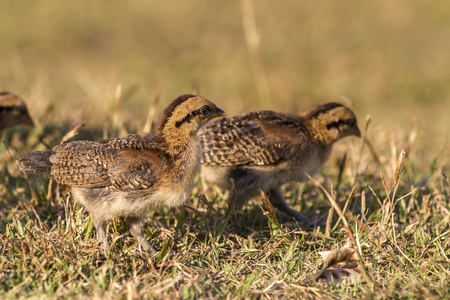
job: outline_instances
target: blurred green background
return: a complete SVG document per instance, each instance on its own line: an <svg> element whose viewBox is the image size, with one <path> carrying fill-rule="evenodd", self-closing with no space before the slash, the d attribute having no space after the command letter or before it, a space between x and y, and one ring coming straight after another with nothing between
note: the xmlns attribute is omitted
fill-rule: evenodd
<svg viewBox="0 0 450 300"><path fill-rule="evenodd" d="M367 115L371 115L373 126L411 131L412 123L416 122L420 136L431 139L441 145L449 142L450 118L450 2L420 1L379 1L365 2L348 0L338 1L156 1L4 1L0 2L0 89L16 93L28 103L31 114L35 119L43 119L53 104L50 121L56 124L67 122L74 125L82 122L101 127L113 117L115 88L120 84L123 90L120 106L121 117L129 131L140 131L156 94L161 96L158 113L179 94L196 92L213 101L231 116L250 110L267 109L297 113L306 111L318 104L331 101L351 103L362 125Z"/></svg>

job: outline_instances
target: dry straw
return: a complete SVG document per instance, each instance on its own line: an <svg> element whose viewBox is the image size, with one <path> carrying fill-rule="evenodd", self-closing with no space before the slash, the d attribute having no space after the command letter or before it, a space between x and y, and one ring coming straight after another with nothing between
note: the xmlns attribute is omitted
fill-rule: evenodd
<svg viewBox="0 0 450 300"><path fill-rule="evenodd" d="M394 186L395 188L398 186L401 170L402 165L404 161L406 155L406 151L404 150L402 150L397 161L397 164L395 169L394 178Z"/></svg>
<svg viewBox="0 0 450 300"><path fill-rule="evenodd" d="M151 133L151 132L155 118L157 106L158 106L160 99L160 94L158 93L155 97L151 105L150 106L146 121L144 126L143 131L145 133Z"/></svg>
<svg viewBox="0 0 450 300"><path fill-rule="evenodd" d="M260 193L266 207L269 213L270 217L277 227L281 228L281 227L274 209L269 199L265 193L261 190Z"/></svg>
<svg viewBox="0 0 450 300"><path fill-rule="evenodd" d="M338 214L342 220L344 226L351 240L358 250L357 249L356 253L358 257L359 263L363 271L363 275L368 284L369 284L372 291L374 290L374 284L372 279L368 273L363 260L361 248L359 241L360 238L356 239L352 232L349 224L343 212L337 203L335 193L332 197L324 187L315 179L308 175L307 175L309 179L315 183L315 185L321 189L329 201L331 205L335 210Z"/></svg>

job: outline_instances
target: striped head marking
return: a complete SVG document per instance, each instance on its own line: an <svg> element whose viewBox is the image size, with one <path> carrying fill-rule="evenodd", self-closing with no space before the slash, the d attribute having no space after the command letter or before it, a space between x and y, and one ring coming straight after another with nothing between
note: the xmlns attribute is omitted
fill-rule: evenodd
<svg viewBox="0 0 450 300"><path fill-rule="evenodd" d="M179 97L172 102L165 110L160 120L157 132L157 136L166 142L169 148L168 152L172 155L176 155L182 151L187 146L190 139L195 137L197 132L205 123L214 118L221 117L225 115L223 111L212 103L203 97L185 94Z"/></svg>
<svg viewBox="0 0 450 300"><path fill-rule="evenodd" d="M360 137L361 135L360 131L357 125L357 120L353 111L342 104L334 103L327 103L317 107L305 115L305 116L310 123L311 130L316 138L321 139L323 143L330 144L343 138L352 135Z"/></svg>

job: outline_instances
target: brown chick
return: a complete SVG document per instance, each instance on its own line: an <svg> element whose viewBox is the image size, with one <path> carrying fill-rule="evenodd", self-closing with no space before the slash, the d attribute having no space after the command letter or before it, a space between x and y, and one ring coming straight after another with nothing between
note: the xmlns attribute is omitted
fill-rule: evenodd
<svg viewBox="0 0 450 300"><path fill-rule="evenodd" d="M185 94L175 99L165 110L160 119L156 135L134 135L100 142L86 141L76 141L60 145L46 151L29 153L18 159L19 168L22 172L29 173L49 172L52 180L70 187L73 195L92 215L95 227L104 246L106 256L109 248L104 227L105 222L114 217L124 217L131 234L146 250L154 251L143 235L143 219L149 211L165 207L176 207L182 205L188 197L193 187L195 174L199 170L201 155L200 143L196 134L200 127L213 118L224 116L224 112L209 101L199 96Z"/></svg>
<svg viewBox="0 0 450 300"><path fill-rule="evenodd" d="M6 128L18 125L24 125L35 126L29 114L26 106L24 102L17 96L11 93L7 92L0 92L0 139L3 132Z"/></svg>
<svg viewBox="0 0 450 300"><path fill-rule="evenodd" d="M230 178L234 179L236 192L236 209L240 209L248 200L259 195L259 189L267 193L272 204L279 209L302 223L309 223L310 220L298 212L289 207L282 192L281 186L290 181L302 182L307 180L307 174L312 176L318 172L323 164L328 158L335 142L350 135L360 136L360 132L355 115L352 110L338 103L326 103L301 116L270 111L262 111L246 113L240 116L227 118L211 122L199 132L200 141L202 146L202 158L201 175L203 183L211 183L225 189L230 189Z"/></svg>

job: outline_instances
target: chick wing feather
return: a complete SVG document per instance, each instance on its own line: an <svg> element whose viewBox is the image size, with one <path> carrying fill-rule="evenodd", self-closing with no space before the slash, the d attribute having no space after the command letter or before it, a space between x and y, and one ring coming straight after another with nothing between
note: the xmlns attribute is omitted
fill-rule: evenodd
<svg viewBox="0 0 450 300"><path fill-rule="evenodd" d="M275 113L271 111L262 111L260 112L254 112L231 118L221 119L215 122L209 123L199 134L202 145L202 163L208 165L231 166L259 166L276 164L288 159L294 154L293 149L299 149L306 140L305 130L302 121L298 117L285 114Z"/></svg>
<svg viewBox="0 0 450 300"><path fill-rule="evenodd" d="M161 154L154 151L144 150L138 156L134 150L130 151L129 149L122 149L118 154L119 158L116 162L107 172L109 176L112 186L111 188L123 191L129 191L141 189L148 189L152 187L157 179L161 176L166 169L167 161Z"/></svg>
<svg viewBox="0 0 450 300"><path fill-rule="evenodd" d="M51 178L60 183L72 186L91 187L106 187L126 191L136 189L143 189L151 187L161 171L167 163L167 161L163 154L162 147L152 139L146 137L135 135L131 135L127 137L100 142L82 141L78 141L65 144L53 148L54 154L50 157L50 161L53 165L51 171Z"/></svg>

